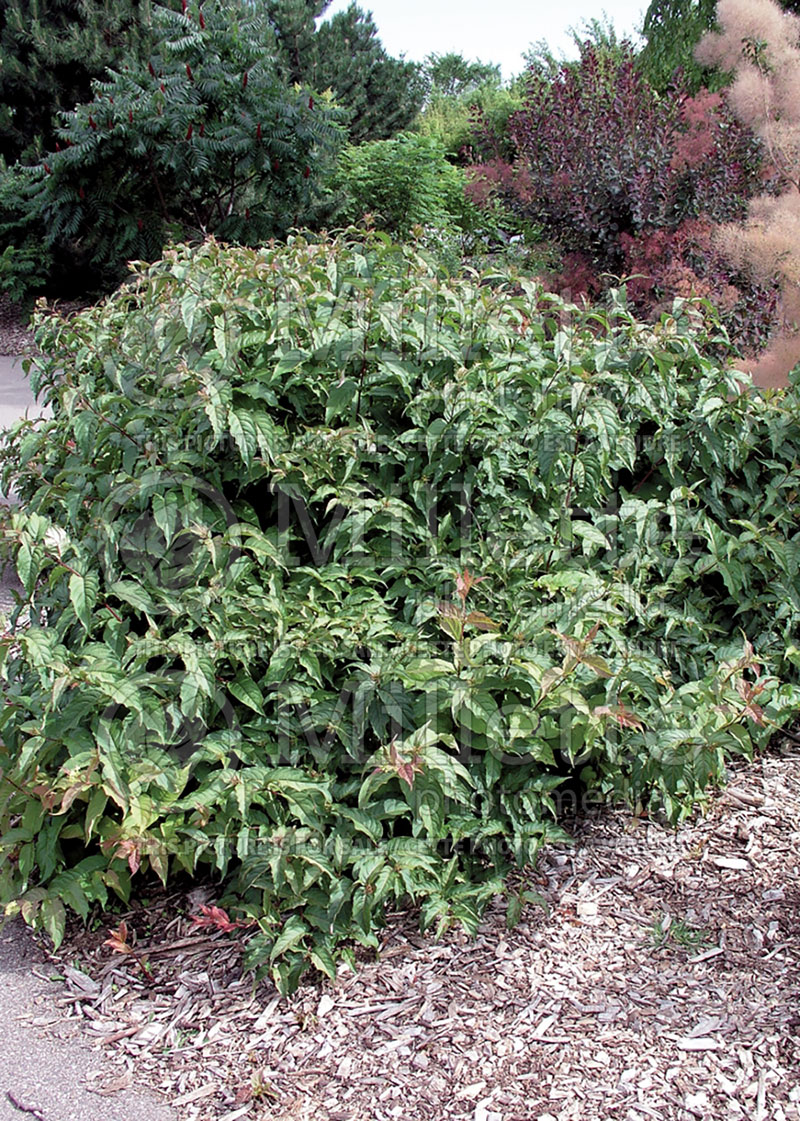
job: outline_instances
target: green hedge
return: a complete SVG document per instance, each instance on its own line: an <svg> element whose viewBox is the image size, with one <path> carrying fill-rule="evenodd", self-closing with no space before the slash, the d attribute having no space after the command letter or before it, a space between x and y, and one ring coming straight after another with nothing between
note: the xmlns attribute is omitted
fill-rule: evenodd
<svg viewBox="0 0 800 1121"><path fill-rule="evenodd" d="M725 342L692 305L680 304L654 328L634 321L619 293L608 311L571 308L526 279L496 275L447 277L414 249L352 235L263 249L176 248L104 303L67 323L42 323L31 383L53 407L53 420L19 423L2 450L2 484L15 483L23 503L3 531L22 581L31 625L0 641L6 702L0 721L0 893L8 908L62 936L65 904L84 915L113 890L124 899L142 875L214 874L226 880L224 902L254 927L247 958L289 991L309 965L333 975L336 958L355 943L374 946L386 906L414 900L426 929L459 921L473 931L485 902L559 830L553 817L563 776L574 769L597 797L619 796L678 821L724 773L726 755L748 754L797 709L799 411L797 394L739 395L732 375L705 355ZM508 921L516 920L522 896L511 894Z"/></svg>

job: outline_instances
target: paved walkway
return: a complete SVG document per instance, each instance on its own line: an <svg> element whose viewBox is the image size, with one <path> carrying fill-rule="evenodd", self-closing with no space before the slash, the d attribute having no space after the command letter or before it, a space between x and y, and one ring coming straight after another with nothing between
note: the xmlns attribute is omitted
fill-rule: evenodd
<svg viewBox="0 0 800 1121"><path fill-rule="evenodd" d="M102 1053L91 1048L88 1040L74 1023L63 1020L56 1002L63 992L57 979L57 970L47 962L20 921L8 924L0 936L0 1121L175 1121L175 1113L151 1094L130 1088L117 1090L113 1087L125 1081L125 1069L109 1063Z"/></svg>
<svg viewBox="0 0 800 1121"><path fill-rule="evenodd" d="M0 930L0 1121L176 1121L176 1113L149 1092L132 1089L113 1090L115 1082L124 1071L118 1066L112 1066L75 1025L64 1020L56 1003L62 992L59 983L45 979L55 974L21 922L15 921ZM20 417L41 415L17 359L0 355L0 427L6 427ZM8 599L16 577L8 568L0 574L0 600ZM98 1086L104 1093L93 1092L87 1085Z"/></svg>
<svg viewBox="0 0 800 1121"><path fill-rule="evenodd" d="M22 370L21 359L11 356L0 356L0 428L5 428L24 415L33 417L44 413L41 407L37 406L27 380Z"/></svg>
<svg viewBox="0 0 800 1121"><path fill-rule="evenodd" d="M0 355L0 429L8 427L20 418L27 416L32 418L46 414L36 403L22 368L21 359L14 357ZM14 599L13 590L21 587L12 566L4 563L0 559L0 612L8 612L13 607ZM0 504L7 504L14 501L13 496L7 496L0 493Z"/></svg>

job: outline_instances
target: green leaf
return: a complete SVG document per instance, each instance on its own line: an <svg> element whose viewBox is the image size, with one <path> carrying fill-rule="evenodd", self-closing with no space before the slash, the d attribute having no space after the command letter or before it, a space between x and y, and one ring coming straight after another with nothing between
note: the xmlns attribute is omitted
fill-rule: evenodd
<svg viewBox="0 0 800 1121"><path fill-rule="evenodd" d="M274 962L280 957L300 945L310 931L299 915L290 915L284 924L270 951L270 963Z"/></svg>
<svg viewBox="0 0 800 1121"><path fill-rule="evenodd" d="M292 372L301 366L308 356L305 352L295 349L290 349L282 355L275 368L275 375L280 376Z"/></svg>
<svg viewBox="0 0 800 1121"><path fill-rule="evenodd" d="M611 545L607 537L592 524L584 521L577 520L572 522L572 529L575 535L581 539L583 553L588 556L593 554L598 548L610 550Z"/></svg>
<svg viewBox="0 0 800 1121"><path fill-rule="evenodd" d="M228 344L225 320L223 317L216 317L214 322L213 331L214 344L224 363L228 354Z"/></svg>
<svg viewBox="0 0 800 1121"><path fill-rule="evenodd" d="M149 594L137 583L131 580L119 580L108 585L108 593L127 603L136 609L146 614L151 614L155 611L154 604Z"/></svg>
<svg viewBox="0 0 800 1121"><path fill-rule="evenodd" d="M345 379L329 389L326 410L326 423L330 423L335 418L344 415L348 415L354 405L358 389L357 384L351 379Z"/></svg>
<svg viewBox="0 0 800 1121"><path fill-rule="evenodd" d="M522 900L520 896L514 893L510 893L507 898L506 915L506 928L511 931L517 926L521 918L522 906Z"/></svg>
<svg viewBox="0 0 800 1121"><path fill-rule="evenodd" d="M309 957L312 963L318 970L326 975L330 980L335 981L337 974L335 961L328 947L320 942L315 942L313 946L309 951Z"/></svg>
<svg viewBox="0 0 800 1121"><path fill-rule="evenodd" d="M76 571L70 574L69 581L69 594L72 605L79 620L87 632L91 629L91 622L92 612L96 602L99 583L97 575L94 571L84 575Z"/></svg>
<svg viewBox="0 0 800 1121"><path fill-rule="evenodd" d="M248 707L259 714L264 715L262 695L260 690L253 680L242 673L233 681L228 683L228 688L232 695Z"/></svg>
<svg viewBox="0 0 800 1121"><path fill-rule="evenodd" d="M56 897L48 896L42 900L40 911L42 924L52 940L54 949L58 949L64 937L66 924L66 910L62 901Z"/></svg>
<svg viewBox="0 0 800 1121"><path fill-rule="evenodd" d="M228 412L228 422L231 434L246 466L249 467L258 449L258 429L255 421L249 413L243 410L235 410L231 408Z"/></svg>

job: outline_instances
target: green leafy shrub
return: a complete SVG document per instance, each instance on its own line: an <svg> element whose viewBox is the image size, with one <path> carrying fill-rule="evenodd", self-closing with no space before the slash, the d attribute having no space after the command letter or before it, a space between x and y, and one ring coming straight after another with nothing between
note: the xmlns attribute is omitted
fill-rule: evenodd
<svg viewBox="0 0 800 1121"><path fill-rule="evenodd" d="M8 245L0 254L0 288L10 296L13 301L20 302L37 290L44 287L50 274L52 262L48 253L39 245L27 240L19 247Z"/></svg>
<svg viewBox="0 0 800 1121"><path fill-rule="evenodd" d="M338 197L338 219L344 223L359 222L367 213L375 226L393 234L407 234L415 225L430 226L443 230L467 229L478 221L478 211L465 197L465 172L449 163L441 145L434 140L413 134L402 134L392 139L374 141L345 148L330 179L330 189Z"/></svg>
<svg viewBox="0 0 800 1121"><path fill-rule="evenodd" d="M35 236L58 257L70 260L73 285L108 289L124 277L128 259L153 260L170 235L187 240L213 234L229 240L253 245L311 220L321 171L327 168L343 137L337 123L340 114L327 97L317 98L307 89L287 86L279 75L271 46L271 31L263 13L212 1L181 13L157 6L153 16L159 46L148 60L132 56L105 80L93 82L94 99L63 115L59 147L34 167L11 169L1 186L5 223L0 229L18 246L7 220L19 213L27 216L26 237Z"/></svg>
<svg viewBox="0 0 800 1121"><path fill-rule="evenodd" d="M563 774L574 768L598 796L616 794L679 819L723 773L727 754L749 753L798 707L800 410L796 390L763 398L737 393L734 379L703 353L711 338L692 305L680 304L654 328L637 323L619 300L607 313L570 307L521 277L443 275L429 259L377 235L365 241L352 236L262 249L176 248L102 304L67 322L42 321L31 384L53 408L53 419L17 424L3 450L2 485L15 484L22 503L3 530L26 593L0 646L5 703L0 720L0 899L60 939L66 905L82 914L112 891L127 899L134 876L216 873L228 883L223 905L253 927L246 958L288 991L310 965L330 975L353 941L374 948L386 906L413 900L427 929L458 921L474 931L484 903L559 830L554 820Z"/></svg>
<svg viewBox="0 0 800 1121"><path fill-rule="evenodd" d="M417 119L416 126L421 135L430 137L442 145L449 160L463 164L471 162L471 150L475 140L476 120L480 119L481 127L490 129L500 148L507 157L511 155L513 147L509 134L509 122L512 115L522 107L522 99L519 91L503 87L497 81L485 83L462 94L445 94L434 89L427 103Z"/></svg>

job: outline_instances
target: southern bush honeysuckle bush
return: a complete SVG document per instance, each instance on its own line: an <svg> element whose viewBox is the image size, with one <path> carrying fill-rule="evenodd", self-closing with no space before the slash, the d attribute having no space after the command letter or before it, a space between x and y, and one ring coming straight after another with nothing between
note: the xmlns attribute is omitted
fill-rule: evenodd
<svg viewBox="0 0 800 1121"><path fill-rule="evenodd" d="M142 876L216 875L222 882L218 904L243 931L248 962L289 992L308 967L330 975L355 943L374 948L386 908L409 900L437 933L455 921L474 931L486 901L503 891L509 870L533 862L541 845L558 836L558 788L573 769L596 797L617 797L678 822L725 773L725 759L764 743L798 708L800 414L796 389L763 395L738 391L741 379L711 358L725 342L710 313L682 301L655 326L637 323L617 291L606 308L572 308L524 277L499 274L447 276L424 253L352 231L335 240L294 237L284 246L173 248L106 301L69 320L41 319L30 376L53 418L19 422L4 440L0 481L21 497L2 531L25 591L0 644L4 701L0 727L0 892L6 908L62 937L67 906L83 915L114 893L125 900Z"/></svg>

